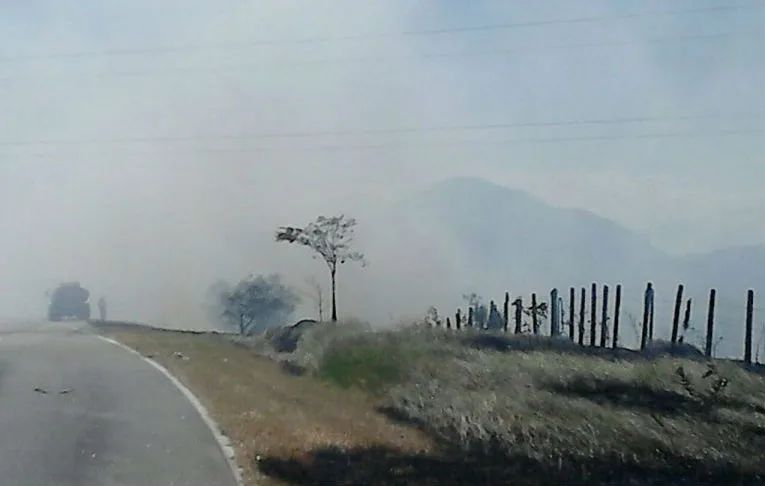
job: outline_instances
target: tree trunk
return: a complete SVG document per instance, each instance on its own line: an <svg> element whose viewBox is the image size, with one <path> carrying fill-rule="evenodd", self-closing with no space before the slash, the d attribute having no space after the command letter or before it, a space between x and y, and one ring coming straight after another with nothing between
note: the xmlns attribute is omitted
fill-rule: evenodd
<svg viewBox="0 0 765 486"><path fill-rule="evenodd" d="M337 322L337 317L336 294L336 270L332 269L330 273L331 275L331 301L332 299L331 308L331 322Z"/></svg>
<svg viewBox="0 0 765 486"><path fill-rule="evenodd" d="M319 287L318 294L318 304L319 322L323 322L324 320L324 315L323 310L324 312L323 303L323 295L321 289L321 287Z"/></svg>

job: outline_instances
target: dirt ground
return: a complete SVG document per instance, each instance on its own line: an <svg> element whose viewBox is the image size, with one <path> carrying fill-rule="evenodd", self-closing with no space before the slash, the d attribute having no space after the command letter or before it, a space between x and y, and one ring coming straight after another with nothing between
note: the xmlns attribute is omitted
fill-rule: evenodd
<svg viewBox="0 0 765 486"><path fill-rule="evenodd" d="M311 452L322 448L346 450L378 448L403 454L430 455L436 447L425 435L412 427L394 423L377 411L378 403L371 397L359 391L343 390L307 377L288 375L277 363L257 355L217 336L134 329L102 328L101 333L129 346L166 367L198 396L237 451L237 462L242 469L245 485L291 485L263 472L265 458L279 458L280 464L290 464L310 470L315 457ZM309 477L301 484L315 484Z"/></svg>

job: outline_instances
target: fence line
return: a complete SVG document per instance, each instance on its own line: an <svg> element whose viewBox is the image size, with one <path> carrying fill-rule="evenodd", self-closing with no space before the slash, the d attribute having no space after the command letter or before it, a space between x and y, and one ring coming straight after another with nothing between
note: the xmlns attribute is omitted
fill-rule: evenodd
<svg viewBox="0 0 765 486"><path fill-rule="evenodd" d="M467 316L459 307L454 315L454 326L457 330L466 329L498 330L508 334L527 334L540 335L543 321L549 319L551 337L566 338L582 346L586 345L586 335L589 330L589 346L615 349L619 348L621 314L623 307L623 289L621 284L616 285L613 315L609 313L610 286L603 284L601 290L602 303L598 317L598 284L593 282L590 289L589 316L589 329L586 328L587 288L581 286L579 296L579 311L577 316L576 309L577 293L574 287L569 287L567 313L563 297L556 287L549 292L549 303L541 300L535 292L530 294L530 305L525 307L523 297L519 296L512 300L510 291L505 292L501 314L494 300L489 302L489 307L475 303L468 305ZM675 295L671 323L670 341L672 346L682 345L690 325L692 309L692 298L684 298L685 286L679 283ZM647 282L643 297L642 308L643 312L640 324L639 346L642 351L654 341L655 291L652 282ZM752 364L755 300L755 291L749 288L746 298L745 307L743 362ZM713 287L709 292L706 314L706 326L703 352L707 358L713 356L717 290ZM451 315L443 323L439 317L431 324L452 329Z"/></svg>

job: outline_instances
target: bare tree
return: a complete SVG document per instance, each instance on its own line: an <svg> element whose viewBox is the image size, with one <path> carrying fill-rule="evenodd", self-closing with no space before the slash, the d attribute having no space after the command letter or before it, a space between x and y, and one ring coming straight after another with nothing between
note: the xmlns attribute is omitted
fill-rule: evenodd
<svg viewBox="0 0 765 486"><path fill-rule="evenodd" d="M488 321L490 311L489 307L483 301L482 297L472 291L471 293L463 294L463 300L467 303L468 307L473 309L473 326L480 329L484 328Z"/></svg>
<svg viewBox="0 0 765 486"><path fill-rule="evenodd" d="M316 305L318 316L319 323L324 321L324 295L323 288L319 282L312 276L310 278L306 279L306 283L310 286L311 291L307 293Z"/></svg>
<svg viewBox="0 0 765 486"><path fill-rule="evenodd" d="M330 273L331 285L331 318L333 322L337 321L336 286L336 277L338 266L350 261L360 262L365 267L366 262L362 253L353 250L354 229L356 225L356 218L347 218L343 215L331 217L319 216L316 220L302 228L288 226L280 227L276 233L275 240L298 244L309 248L315 252L314 258L321 258L326 264Z"/></svg>
<svg viewBox="0 0 765 486"><path fill-rule="evenodd" d="M437 327L442 325L442 321L435 306L431 306L427 309L424 320L424 323L430 327Z"/></svg>

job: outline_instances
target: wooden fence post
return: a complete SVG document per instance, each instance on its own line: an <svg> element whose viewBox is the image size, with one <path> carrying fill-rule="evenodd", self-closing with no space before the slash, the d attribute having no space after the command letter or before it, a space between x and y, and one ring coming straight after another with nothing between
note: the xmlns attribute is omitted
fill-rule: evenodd
<svg viewBox="0 0 765 486"><path fill-rule="evenodd" d="M592 282L591 287L590 324L590 346L594 347L596 345L597 325L597 284Z"/></svg>
<svg viewBox="0 0 765 486"><path fill-rule="evenodd" d="M649 325L649 343L652 343L654 338L654 327L655 305L655 291L653 286L650 291L650 302Z"/></svg>
<svg viewBox="0 0 765 486"><path fill-rule="evenodd" d="M539 331L539 327L537 309L537 297L536 293L531 293L531 297L532 327L534 335L538 335Z"/></svg>
<svg viewBox="0 0 765 486"><path fill-rule="evenodd" d="M714 326L715 299L716 297L716 289L712 288L710 291L709 298L706 333L705 354L708 358L712 356L713 330Z"/></svg>
<svg viewBox="0 0 765 486"><path fill-rule="evenodd" d="M642 322L641 337L640 349L643 350L645 349L648 341L649 319L650 308L651 304L652 283L648 281L644 295L643 318Z"/></svg>
<svg viewBox="0 0 765 486"><path fill-rule="evenodd" d="M682 327L683 331L678 340L680 343L684 343L684 332L689 328L690 324L691 310L692 300L690 297L686 302L685 312L684 314Z"/></svg>
<svg viewBox="0 0 765 486"><path fill-rule="evenodd" d="M515 327L514 332L516 334L522 334L522 322L523 304L522 297L518 297L514 303L515 307L514 320L515 321L514 326Z"/></svg>
<svg viewBox="0 0 765 486"><path fill-rule="evenodd" d="M581 346L584 346L585 327L585 319L586 297L586 287L581 287L580 302L579 328L578 344Z"/></svg>
<svg viewBox="0 0 765 486"><path fill-rule="evenodd" d="M679 323L682 301L683 292L684 288L683 284L679 284L677 290L675 302L673 318L672 325L671 342L673 346L677 344L679 327Z"/></svg>
<svg viewBox="0 0 765 486"><path fill-rule="evenodd" d="M603 300L601 320L601 327L600 346L604 348L607 346L608 332L607 320L608 318L608 306L609 286L605 284L603 286Z"/></svg>
<svg viewBox="0 0 765 486"><path fill-rule="evenodd" d="M572 342L575 340L575 288L570 286L569 307L569 337Z"/></svg>
<svg viewBox="0 0 765 486"><path fill-rule="evenodd" d="M499 312L495 302L491 299L490 303L488 315L486 317L486 321L484 324L484 329L490 330L493 323L492 319L499 315Z"/></svg>
<svg viewBox="0 0 765 486"><path fill-rule="evenodd" d="M558 288L553 288L550 293L550 315L551 333L551 337L557 337L560 333L560 303L558 295Z"/></svg>
<svg viewBox="0 0 765 486"><path fill-rule="evenodd" d="M619 330L619 324L621 305L622 292L622 288L621 284L617 284L616 289L615 301L614 322L612 348L616 350L618 346Z"/></svg>
<svg viewBox="0 0 765 486"><path fill-rule="evenodd" d="M510 296L509 292L505 292L505 295L503 309L503 329L504 333L508 333L509 319L509 314Z"/></svg>
<svg viewBox="0 0 765 486"><path fill-rule="evenodd" d="M752 345L753 323L754 299L754 290L750 288L747 292L746 319L745 334L745 351L744 360L747 365L752 365Z"/></svg>

